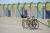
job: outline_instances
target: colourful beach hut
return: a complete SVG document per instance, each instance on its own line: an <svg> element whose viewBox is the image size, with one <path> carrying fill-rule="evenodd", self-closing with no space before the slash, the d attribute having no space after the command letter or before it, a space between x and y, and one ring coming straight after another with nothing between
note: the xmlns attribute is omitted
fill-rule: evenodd
<svg viewBox="0 0 50 33"><path fill-rule="evenodd" d="M50 2L47 2L46 5L46 19L50 19Z"/></svg>
<svg viewBox="0 0 50 33"><path fill-rule="evenodd" d="M27 11L28 7L27 3L24 3L24 15L23 15L25 19L27 16Z"/></svg>
<svg viewBox="0 0 50 33"><path fill-rule="evenodd" d="M30 15L31 17L35 17L34 14L35 10L34 9L34 4L35 3L31 2L30 7Z"/></svg>
<svg viewBox="0 0 50 33"><path fill-rule="evenodd" d="M28 7L27 3L24 3L21 10L21 16L22 18L26 18L27 16L27 11Z"/></svg>
<svg viewBox="0 0 50 33"><path fill-rule="evenodd" d="M43 17L42 13L43 9L42 3L40 2L39 1L38 6L37 10L38 8L38 13L37 17L40 19L44 18Z"/></svg>
<svg viewBox="0 0 50 33"><path fill-rule="evenodd" d="M28 6L27 12L27 16L30 17L31 17L30 14L30 6Z"/></svg>
<svg viewBox="0 0 50 33"><path fill-rule="evenodd" d="M8 9L6 4L4 4L3 7L3 15L6 16L7 16L7 13Z"/></svg>
<svg viewBox="0 0 50 33"><path fill-rule="evenodd" d="M4 5L0 4L0 16L3 16L3 6Z"/></svg>
<svg viewBox="0 0 50 33"><path fill-rule="evenodd" d="M12 5L8 4L8 17L12 16L11 15L11 6Z"/></svg>
<svg viewBox="0 0 50 33"><path fill-rule="evenodd" d="M20 19L21 15L21 4L19 2L16 9L16 17L19 17Z"/></svg>
<svg viewBox="0 0 50 33"><path fill-rule="evenodd" d="M11 11L12 14L11 15L15 17L16 15L16 4L12 4L12 13Z"/></svg>

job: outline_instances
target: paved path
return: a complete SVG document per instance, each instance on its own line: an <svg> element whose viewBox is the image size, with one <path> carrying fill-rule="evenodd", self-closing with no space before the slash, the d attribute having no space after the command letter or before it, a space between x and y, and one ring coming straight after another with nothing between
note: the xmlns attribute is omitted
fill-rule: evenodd
<svg viewBox="0 0 50 33"><path fill-rule="evenodd" d="M11 17L0 17L0 33L50 33L50 28L46 27L48 26L42 25L40 22L39 29L35 30L23 29L21 23L22 25L22 20L21 22L22 19L21 18ZM43 20L43 22L44 22L44 21Z"/></svg>

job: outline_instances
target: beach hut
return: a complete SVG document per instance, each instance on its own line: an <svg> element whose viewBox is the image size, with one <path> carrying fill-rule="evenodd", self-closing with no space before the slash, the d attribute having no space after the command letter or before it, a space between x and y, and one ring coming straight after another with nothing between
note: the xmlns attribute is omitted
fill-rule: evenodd
<svg viewBox="0 0 50 33"><path fill-rule="evenodd" d="M44 18L43 17L43 13L42 15L43 9L43 7L41 2L38 3L38 9L37 7L38 11L38 16L36 16L40 19Z"/></svg>
<svg viewBox="0 0 50 33"><path fill-rule="evenodd" d="M15 18L16 14L16 4L12 4L12 13L11 11L12 18L14 16Z"/></svg>
<svg viewBox="0 0 50 33"><path fill-rule="evenodd" d="M8 4L8 17L12 16L11 15L11 4Z"/></svg>
<svg viewBox="0 0 50 33"><path fill-rule="evenodd" d="M3 6L4 5L0 4L0 17L3 16Z"/></svg>
<svg viewBox="0 0 50 33"><path fill-rule="evenodd" d="M20 18L21 16L21 4L19 2L16 9L16 17Z"/></svg>
<svg viewBox="0 0 50 33"><path fill-rule="evenodd" d="M46 5L46 19L50 19L50 2L47 2Z"/></svg>
<svg viewBox="0 0 50 33"><path fill-rule="evenodd" d="M34 4L35 3L31 2L30 7L30 15L31 17L35 17L34 14L35 16L34 12L35 12Z"/></svg>
<svg viewBox="0 0 50 33"><path fill-rule="evenodd" d="M3 15L5 16L9 15L7 13L8 11L7 4L3 4Z"/></svg>

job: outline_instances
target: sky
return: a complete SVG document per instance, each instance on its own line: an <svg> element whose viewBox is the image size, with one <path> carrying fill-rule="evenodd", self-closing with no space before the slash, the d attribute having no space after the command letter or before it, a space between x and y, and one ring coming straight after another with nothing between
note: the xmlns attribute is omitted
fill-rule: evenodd
<svg viewBox="0 0 50 33"><path fill-rule="evenodd" d="M45 3L47 1L45 0L0 0L1 5L2 4L6 4L10 3L10 4L14 3L18 3L18 2L23 3L27 2L25 3L31 3L32 2L36 3L40 2L40 1ZM46 0L48 1L50 0Z"/></svg>

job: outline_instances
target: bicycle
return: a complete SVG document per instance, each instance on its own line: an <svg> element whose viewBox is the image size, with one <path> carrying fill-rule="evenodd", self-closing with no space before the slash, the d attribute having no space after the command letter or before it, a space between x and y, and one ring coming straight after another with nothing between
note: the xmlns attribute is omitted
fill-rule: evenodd
<svg viewBox="0 0 50 33"><path fill-rule="evenodd" d="M32 17L32 20L29 16L29 18L23 18L22 21L22 27L25 28L36 29L40 28L39 27L39 23L37 19L33 19Z"/></svg>

